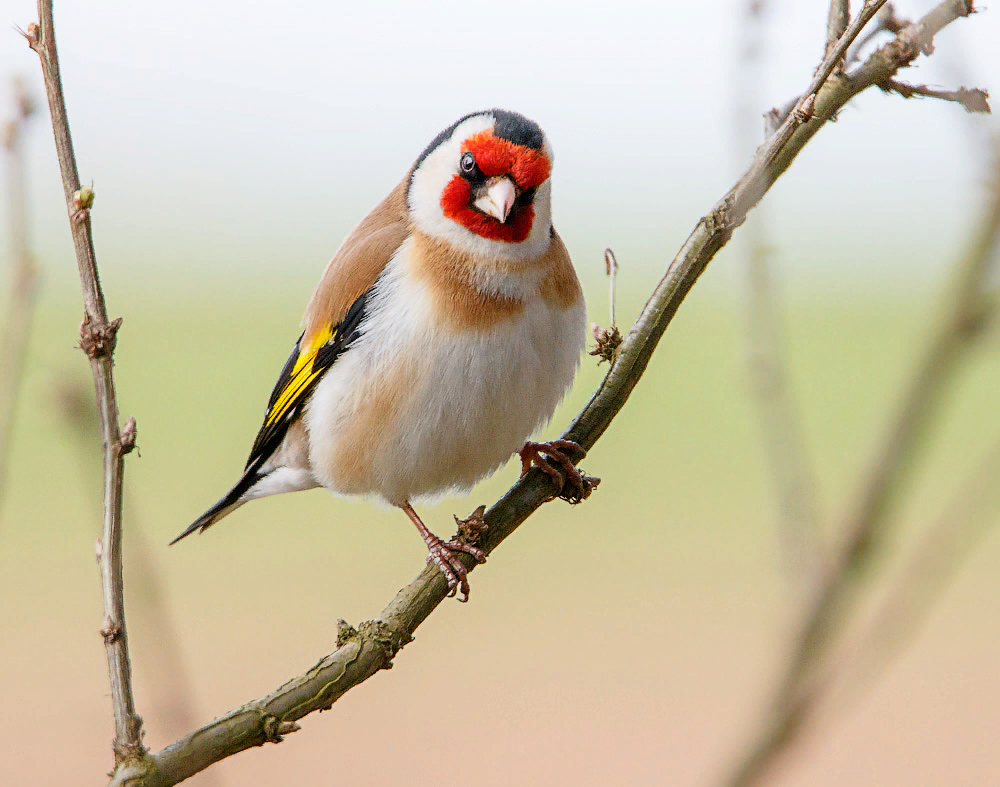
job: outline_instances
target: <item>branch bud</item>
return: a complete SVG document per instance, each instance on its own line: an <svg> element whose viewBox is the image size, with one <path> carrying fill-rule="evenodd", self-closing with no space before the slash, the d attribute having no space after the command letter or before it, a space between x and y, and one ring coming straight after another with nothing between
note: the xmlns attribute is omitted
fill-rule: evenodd
<svg viewBox="0 0 1000 787"><path fill-rule="evenodd" d="M19 30L19 31L28 43L30 48L36 51L39 43L39 36L40 30L39 26L36 22L28 23L26 30Z"/></svg>
<svg viewBox="0 0 1000 787"><path fill-rule="evenodd" d="M73 221L80 222L86 218L93 205L95 198L95 193L92 187L82 187L75 192L73 196L73 204L74 208Z"/></svg>
<svg viewBox="0 0 1000 787"><path fill-rule="evenodd" d="M137 426L135 416L130 416L121 434L120 443L121 454L126 455L137 448L136 444L137 432Z"/></svg>
<svg viewBox="0 0 1000 787"><path fill-rule="evenodd" d="M95 325L89 315L85 315L80 327L80 342L79 346L91 359L112 354L116 345L117 332L122 323L122 318L118 318L102 326Z"/></svg>

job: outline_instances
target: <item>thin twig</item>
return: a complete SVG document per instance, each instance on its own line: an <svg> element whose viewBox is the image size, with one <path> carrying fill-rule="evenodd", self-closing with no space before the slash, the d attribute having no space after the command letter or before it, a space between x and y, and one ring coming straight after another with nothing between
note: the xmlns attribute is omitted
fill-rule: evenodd
<svg viewBox="0 0 1000 787"><path fill-rule="evenodd" d="M990 114L991 110L988 102L989 93L982 89L961 87L957 90L934 89L926 85L912 85L893 79L891 79L879 87L887 92L895 92L905 98L920 97L928 97L958 103L969 113L975 113Z"/></svg>
<svg viewBox="0 0 1000 787"><path fill-rule="evenodd" d="M438 569L428 565L412 583L401 590L377 618L356 628L343 624L335 651L267 696L257 699L196 731L145 760L115 769L113 785L128 785L130 779L142 779L145 787L171 786L237 752L281 739L282 735L299 729L296 721L314 711L329 707L351 688L390 665L394 656L447 594L447 584ZM619 413L641 377L663 333L701 273L763 195L792 162L815 133L854 96L872 86L911 62L921 50L898 46L884 48L871 57L880 59L877 81L833 79L807 91L810 114L796 113L787 132L780 130L761 149L742 178L700 222L679 251L620 348L620 353L593 397L563 435L590 450ZM549 479L535 469L514 485L484 516L485 536L480 546L490 553L550 496ZM924 32L928 39L944 25L970 12L966 4L948 0L950 19L940 15ZM861 27L855 23L820 69L827 75ZM472 571L472 558L458 557Z"/></svg>
<svg viewBox="0 0 1000 787"><path fill-rule="evenodd" d="M609 280L609 307L610 327L613 329L617 327L616 312L616 291L617 275L619 268L617 260L613 252L610 248L606 248L605 252L606 274Z"/></svg>
<svg viewBox="0 0 1000 787"><path fill-rule="evenodd" d="M850 5L849 0L830 0L830 5L828 13L826 44L825 54L829 54L847 29L850 17Z"/></svg>
<svg viewBox="0 0 1000 787"><path fill-rule="evenodd" d="M606 361L612 365L615 361L618 350L623 342L623 338L617 326L616 317L616 289L617 275L619 266L613 252L610 248L606 248L604 253L606 274L609 279L609 308L610 326L606 329L595 323L591 323L591 331L597 345L588 353L601 359L599 363Z"/></svg>
<svg viewBox="0 0 1000 787"><path fill-rule="evenodd" d="M0 511L2 507L7 478L7 465L10 453L14 419L24 371L36 301L39 272L29 247L23 137L27 121L35 112L34 104L23 82L16 78L12 84L16 114L4 127L3 144L7 154L7 185L11 244L12 278L6 320L0 341L0 367L3 371L0 381Z"/></svg>
<svg viewBox="0 0 1000 787"><path fill-rule="evenodd" d="M130 591L131 624L139 638L157 645L138 680L148 696L147 719L162 726L161 733L169 736L183 734L197 723L196 696L189 677L190 673L180 648L180 631L170 611L162 579L162 572L154 559L147 535L136 513L135 499L125 489L123 505L130 524L125 540L130 555L126 570ZM99 438L97 411L91 394L81 382L62 374L54 386L56 408L73 437L85 490L98 490L101 469L94 461L93 445ZM206 786L221 783L221 779L211 772L198 777Z"/></svg>
<svg viewBox="0 0 1000 787"><path fill-rule="evenodd" d="M745 256L748 276L747 309L747 339L748 371L765 449L774 481L779 511L779 538L783 561L797 591L822 557L819 525L820 519L813 475L785 356L783 328L768 258L772 249L768 237L766 206L762 206L747 219L740 246ZM734 101L737 150L753 149L759 133L757 122L759 101L756 87L762 83L762 44L765 6L760 0L752 0L747 6L743 26L743 44L737 61L736 94ZM831 13L836 5L846 12L846 4L833 1Z"/></svg>
<svg viewBox="0 0 1000 787"><path fill-rule="evenodd" d="M103 447L104 511L102 534L97 551L103 587L104 620L101 630L107 657L116 735L113 747L116 766L142 757L145 752L142 742L141 719L135 711L125 623L122 572L122 508L123 458L129 447L123 443L118 421L118 410L112 360L120 319L109 321L98 272L91 228L92 190L81 188L63 96L56 43L51 0L38 0L39 23L28 25L25 36L40 58L80 278L85 310L81 331L81 347L89 358L98 406Z"/></svg>
<svg viewBox="0 0 1000 787"><path fill-rule="evenodd" d="M942 318L930 338L869 468L861 478L855 504L850 509L841 528L843 542L833 560L824 565L798 631L787 666L759 734L745 752L727 785L743 787L758 783L800 731L829 676L824 672L830 651L848 613L857 600L856 591L878 553L888 516L899 492L912 473L932 419L964 353L983 326L984 287L1000 222L1000 179L987 217L970 252L956 265L954 281L946 296ZM873 75L880 71L867 65L861 69ZM937 15L940 6L928 15Z"/></svg>
<svg viewBox="0 0 1000 787"><path fill-rule="evenodd" d="M849 68L860 59L860 54L864 47L882 33L886 32L896 35L909 25L910 21L897 16L893 2L887 2L879 11L875 18L875 23L872 28L859 37L849 48L845 58L845 68Z"/></svg>

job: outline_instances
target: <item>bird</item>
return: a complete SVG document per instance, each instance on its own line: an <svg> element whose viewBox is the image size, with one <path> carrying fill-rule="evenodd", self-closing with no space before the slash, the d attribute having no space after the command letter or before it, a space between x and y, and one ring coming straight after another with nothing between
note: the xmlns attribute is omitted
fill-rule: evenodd
<svg viewBox="0 0 1000 787"><path fill-rule="evenodd" d="M514 111L493 109L464 115L441 132L422 151L399 184L348 235L327 266L305 309L300 335L274 387L241 478L219 501L170 543L208 528L252 499L322 487L337 495L373 498L403 511L417 528L434 563L447 580L449 596L469 597L468 571L456 554L463 552L484 563L485 553L466 539L443 541L424 524L411 503L465 491L519 454L522 475L535 465L551 477L558 495L566 477L581 498L590 491L570 457L586 453L572 441L533 442L529 438L547 423L572 384L586 340L586 310L582 289L566 246L552 225L551 196L552 147L539 124Z"/></svg>

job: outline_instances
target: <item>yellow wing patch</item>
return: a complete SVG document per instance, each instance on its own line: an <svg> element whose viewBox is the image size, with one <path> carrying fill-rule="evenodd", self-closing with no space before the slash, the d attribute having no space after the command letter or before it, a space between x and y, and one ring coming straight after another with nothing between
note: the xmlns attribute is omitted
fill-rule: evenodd
<svg viewBox="0 0 1000 787"><path fill-rule="evenodd" d="M325 371L325 368L314 369L314 361L319 350L334 338L336 332L334 327L328 325L313 335L307 345L299 348L298 356L288 378L268 412L265 421L265 428L270 427L279 422L298 401L302 393L309 389L310 384Z"/></svg>

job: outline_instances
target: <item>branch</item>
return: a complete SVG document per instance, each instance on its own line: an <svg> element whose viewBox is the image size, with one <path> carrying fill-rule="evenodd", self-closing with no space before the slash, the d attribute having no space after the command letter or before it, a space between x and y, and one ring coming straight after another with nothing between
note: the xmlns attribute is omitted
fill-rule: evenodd
<svg viewBox="0 0 1000 787"><path fill-rule="evenodd" d="M662 335L701 273L751 210L814 135L831 117L857 94L887 78L867 80L826 79L853 39L882 2L871 2L823 63L795 110L759 151L741 179L698 224L677 254L621 346L616 361L594 395L562 436L590 450L624 405L642 375ZM361 624L357 629L341 624L336 650L267 696L251 702L142 760L117 768L111 783L117 786L141 781L145 787L164 787L178 783L215 763L247 748L280 741L282 736L299 728L295 722L313 711L327 709L351 688L392 664L393 657L412 637L414 631L446 597L447 586L441 573L430 565L389 603L377 620ZM489 554L550 496L549 480L535 469L518 482L484 515L485 537L480 545ZM884 71L892 72L910 63L921 50L897 46L876 52ZM949 0L951 19L942 19L927 35L972 10L966 3ZM475 567L470 558L459 556L471 571Z"/></svg>
<svg viewBox="0 0 1000 787"><path fill-rule="evenodd" d="M989 93L982 89L961 87L956 91L933 89L926 85L912 85L891 79L879 87L886 92L896 92L904 98L927 97L958 103L969 113L991 114L991 109L988 102Z"/></svg>
<svg viewBox="0 0 1000 787"><path fill-rule="evenodd" d="M152 662L145 664L144 675L139 679L140 689L145 682L147 697L147 719L159 720L162 726L161 734L182 734L198 722L196 695L189 679L190 672L178 644L181 640L178 628L170 611L161 571L155 560L146 534L137 517L134 495L130 500L126 489L123 505L131 524L126 539L130 556L127 572L131 593L130 605L133 613L133 625L139 639L156 642L157 646L152 652ZM77 452L77 462L85 489L97 490L100 470L94 466L92 446L99 437L97 409L85 386L62 375L53 385L55 406L71 435ZM199 782L206 786L218 783L211 772L200 777Z"/></svg>
<svg viewBox="0 0 1000 787"><path fill-rule="evenodd" d="M825 54L830 54L848 27L850 16L850 0L831 0L828 14L826 46Z"/></svg>
<svg viewBox="0 0 1000 787"><path fill-rule="evenodd" d="M800 732L815 707L815 701L828 686L827 657L847 613L857 601L855 592L879 550L888 516L899 492L913 470L933 415L967 350L989 320L986 284L1000 228L1000 163L999 159L991 205L969 253L955 265L953 284L946 295L941 321L933 332L868 471L862 477L856 499L841 528L845 538L836 557L822 572L806 612L786 668L759 737L750 746L727 784L742 787L758 783L788 745ZM870 74L878 71L865 65ZM937 15L940 7L927 16Z"/></svg>
<svg viewBox="0 0 1000 787"><path fill-rule="evenodd" d="M769 462L778 501L780 547L787 574L798 588L822 557L819 529L820 520L811 465L784 355L783 329L769 263L771 248L768 238L767 211L760 209L746 221L742 246L748 277L747 308L747 362L750 385L760 424L765 456ZM760 59L764 7L761 0L751 0L745 13L742 53L738 60L736 88L736 148L740 151L757 137L757 86L763 82Z"/></svg>
<svg viewBox="0 0 1000 787"><path fill-rule="evenodd" d="M864 47L878 36L881 32L888 32L896 35L909 25L910 21L897 16L893 2L887 2L879 11L875 19L875 25L867 32L861 36L849 47L845 59L845 68L849 68L859 60L860 53Z"/></svg>
<svg viewBox="0 0 1000 787"><path fill-rule="evenodd" d="M831 669L844 694L857 696L861 687L870 684L918 630L931 606L963 561L983 538L997 519L997 505L1000 501L1000 440L994 445L978 468L960 485L956 494L921 539L864 632L855 643L843 649L845 656L831 659L835 666Z"/></svg>
<svg viewBox="0 0 1000 787"><path fill-rule="evenodd" d="M35 107L22 82L16 78L13 82L16 115L6 125L3 136L3 145L7 152L8 170L7 182L11 241L12 283L6 321L0 341L0 368L5 371L0 383L0 509L6 487L7 470L17 401L22 382L37 294L38 270L29 247L28 236L27 203L22 142L23 131Z"/></svg>
<svg viewBox="0 0 1000 787"><path fill-rule="evenodd" d="M80 278L85 310L80 332L80 345L90 360L99 412L103 451L104 487L104 516L102 536L97 545L97 557L101 573L105 616L101 631L105 644L116 733L113 749L117 766L143 755L141 719L135 712L125 622L122 574L122 503L123 457L135 444L135 421L131 418L123 436L119 428L117 399L113 373L113 355L120 319L109 321L98 273L91 228L90 210L93 203L93 190L81 188L64 101L57 53L51 0L38 0L39 23L29 25L24 34L31 48L39 55L46 91Z"/></svg>

